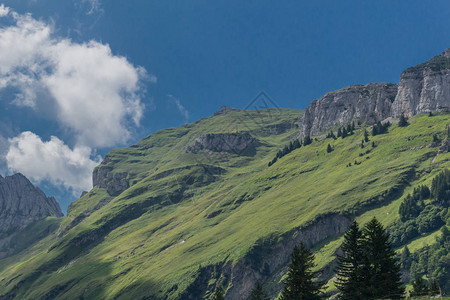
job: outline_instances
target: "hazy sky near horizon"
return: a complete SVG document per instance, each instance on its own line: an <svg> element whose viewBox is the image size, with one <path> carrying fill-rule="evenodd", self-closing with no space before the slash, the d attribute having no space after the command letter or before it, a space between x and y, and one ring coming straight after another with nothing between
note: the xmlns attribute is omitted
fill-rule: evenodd
<svg viewBox="0 0 450 300"><path fill-rule="evenodd" d="M398 82L400 74L405 68L421 63L450 47L450 2L446 0L423 1L415 0L340 1L330 0L306 1L232 1L72 0L0 0L0 174L5 175L21 172L50 195L56 196L64 210L84 190L91 189L91 171L111 149L126 146L160 129L182 125L210 115L224 105L244 109L260 91L265 91L279 107L303 109L313 100L330 91L354 84L365 84L371 82Z"/></svg>

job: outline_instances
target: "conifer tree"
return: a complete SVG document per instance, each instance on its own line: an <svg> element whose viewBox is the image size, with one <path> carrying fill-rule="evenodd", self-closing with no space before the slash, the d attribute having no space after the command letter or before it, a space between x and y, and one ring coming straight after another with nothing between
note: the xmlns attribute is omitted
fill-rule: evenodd
<svg viewBox="0 0 450 300"><path fill-rule="evenodd" d="M252 291L251 295L250 296L250 300L268 300L267 294L264 291L260 283L258 282L255 287Z"/></svg>
<svg viewBox="0 0 450 300"><path fill-rule="evenodd" d="M414 296L423 296L428 295L429 291L428 285L426 281L420 276L417 276L414 281L413 284L413 290L411 294Z"/></svg>
<svg viewBox="0 0 450 300"><path fill-rule="evenodd" d="M344 138L348 136L348 133L345 127L343 127L342 132L342 138Z"/></svg>
<svg viewBox="0 0 450 300"><path fill-rule="evenodd" d="M355 122L354 121L352 122L351 131L353 132L355 129Z"/></svg>
<svg viewBox="0 0 450 300"><path fill-rule="evenodd" d="M224 300L224 296L222 290L219 288L217 288L214 295L212 299L215 300Z"/></svg>
<svg viewBox="0 0 450 300"><path fill-rule="evenodd" d="M337 136L338 138L342 136L342 131L340 127L339 127L337 132Z"/></svg>
<svg viewBox="0 0 450 300"><path fill-rule="evenodd" d="M369 140L368 133L366 129L364 129L364 140L365 142L369 142Z"/></svg>
<svg viewBox="0 0 450 300"><path fill-rule="evenodd" d="M304 138L303 145L306 146L312 143L312 141L309 135Z"/></svg>
<svg viewBox="0 0 450 300"><path fill-rule="evenodd" d="M401 127L406 127L408 124L407 120L408 120L404 115L403 113L402 113L399 120L398 126Z"/></svg>
<svg viewBox="0 0 450 300"><path fill-rule="evenodd" d="M320 290L323 285L323 283L316 281L317 273L311 270L315 267L314 258L314 254L302 242L300 245L295 247L291 256L291 261L286 278L283 282L285 286L281 294L281 300L313 300L320 299Z"/></svg>
<svg viewBox="0 0 450 300"><path fill-rule="evenodd" d="M408 247L406 246L405 246L401 254L400 262L401 266L402 269L409 270L411 266L412 260L410 251Z"/></svg>
<svg viewBox="0 0 450 300"><path fill-rule="evenodd" d="M333 150L330 144L328 144L327 149L327 153L329 153L333 151Z"/></svg>
<svg viewBox="0 0 450 300"><path fill-rule="evenodd" d="M362 234L356 221L354 221L344 235L344 241L341 248L343 254L337 256L338 266L336 271L337 277L336 282L335 280L336 285L341 292L340 299L356 300L360 299L364 299L361 281L362 275L361 271L362 269L363 253L361 245Z"/></svg>
<svg viewBox="0 0 450 300"><path fill-rule="evenodd" d="M363 282L362 286L365 299L388 298L394 299L401 298L404 292L402 285L400 271L400 266L395 253L389 240L389 235L379 221L374 217L371 221L364 226L362 234L363 263L362 274L361 278Z"/></svg>
<svg viewBox="0 0 450 300"><path fill-rule="evenodd" d="M430 296L434 296L441 295L441 291L438 283L437 280L433 280L429 288L429 292Z"/></svg>

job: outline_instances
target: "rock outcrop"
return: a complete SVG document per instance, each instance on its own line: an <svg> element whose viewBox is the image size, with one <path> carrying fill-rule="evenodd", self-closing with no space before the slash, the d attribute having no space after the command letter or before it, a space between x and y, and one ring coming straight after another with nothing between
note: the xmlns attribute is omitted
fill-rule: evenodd
<svg viewBox="0 0 450 300"><path fill-rule="evenodd" d="M243 154L252 152L259 145L259 141L253 137L247 132L239 132L235 133L226 133L214 134L198 135L195 139L193 145L188 146L186 150L187 153L191 152L196 153L202 150L209 150L215 152L226 152L238 154Z"/></svg>
<svg viewBox="0 0 450 300"><path fill-rule="evenodd" d="M107 193L111 196L116 196L124 191L130 187L129 183L127 179L129 174L125 172L113 172L113 168L107 166L101 165L94 169L93 174L93 186L106 189Z"/></svg>
<svg viewBox="0 0 450 300"><path fill-rule="evenodd" d="M409 68L402 73L398 89L398 93L392 107L392 117L398 117L403 113L407 116L412 116L416 114L438 111L450 112L450 47L445 52L422 64Z"/></svg>
<svg viewBox="0 0 450 300"><path fill-rule="evenodd" d="M36 187L23 175L19 173L14 175L5 177L0 176L0 237L4 237L15 231L22 229L34 222L50 216L61 217L63 216L61 209L55 198L46 196L40 189Z"/></svg>
<svg viewBox="0 0 450 300"><path fill-rule="evenodd" d="M356 85L344 88L340 90L327 93L321 98L312 102L305 112L304 116L300 121L299 125L301 138L310 135L315 135L326 131L335 126L347 125L353 121L357 121L372 124L391 116L391 108L397 93L397 85L389 83L371 83L366 85Z"/></svg>
<svg viewBox="0 0 450 300"><path fill-rule="evenodd" d="M402 113L409 117L421 113L436 112L450 112L450 48L441 54L422 64L409 68L402 73L399 85L384 83L372 83L365 85L355 85L325 94L322 98L312 101L310 105L306 110L303 118L299 120L300 139L308 135L314 136L327 131L336 126L346 125L353 121L357 121L371 125L378 121L382 121L390 117L398 118Z"/></svg>

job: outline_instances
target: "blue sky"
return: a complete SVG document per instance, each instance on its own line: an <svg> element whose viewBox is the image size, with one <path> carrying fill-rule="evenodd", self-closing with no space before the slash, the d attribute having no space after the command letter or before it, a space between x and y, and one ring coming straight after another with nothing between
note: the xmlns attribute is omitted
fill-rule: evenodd
<svg viewBox="0 0 450 300"><path fill-rule="evenodd" d="M157 130L183 124L210 115L224 105L243 109L261 91L265 91L279 107L303 109L313 100L327 92L350 85L374 82L398 82L401 71L408 67L425 61L450 47L450 2L446 0L422 1L341 1L329 0L307 1L201 1L12 0L0 2L4 4L0 20L0 102L0 168L3 175L20 171L48 193L56 196L64 210L80 191L90 188L90 171L110 149L129 145Z"/></svg>

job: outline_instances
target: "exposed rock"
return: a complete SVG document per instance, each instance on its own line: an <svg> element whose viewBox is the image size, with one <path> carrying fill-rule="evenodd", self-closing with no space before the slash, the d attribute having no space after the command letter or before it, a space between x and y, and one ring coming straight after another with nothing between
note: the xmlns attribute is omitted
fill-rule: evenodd
<svg viewBox="0 0 450 300"><path fill-rule="evenodd" d="M21 229L34 222L45 218L49 216L54 216L59 217L63 216L61 209L54 197L47 197L40 189L36 187L22 174L19 173L14 175L5 177L0 176L0 236L17 229Z"/></svg>
<svg viewBox="0 0 450 300"><path fill-rule="evenodd" d="M340 90L327 93L320 99L314 100L306 110L304 116L300 121L299 125L301 138L310 135L316 135L322 132L326 131L335 126L347 125L355 120L369 124L373 124L379 120L383 120L391 115L391 106L397 93L397 85L389 83L371 83L366 85L355 85Z"/></svg>
<svg viewBox="0 0 450 300"><path fill-rule="evenodd" d="M248 132L239 132L235 133L226 133L214 134L198 135L195 139L193 145L187 147L186 152L189 153L189 152L196 153L201 150L209 150L215 152L228 152L238 154L242 154L252 152L259 145L259 141L251 136Z"/></svg>
<svg viewBox="0 0 450 300"><path fill-rule="evenodd" d="M417 114L437 111L442 112L450 112L450 48L441 54L422 64L409 68L402 73L399 85L378 83L352 86L336 91L327 93L320 99L314 100L306 110L304 117L299 120L300 138L310 135L314 136L327 131L336 126L346 125L355 120L369 124L373 124L378 121L382 121L390 117L398 118L403 113L409 117Z"/></svg>
<svg viewBox="0 0 450 300"><path fill-rule="evenodd" d="M427 62L414 67L409 68L402 73L396 98L393 104L392 112L394 117L398 117L403 113L407 116L411 116L422 113L426 113L434 111L450 111L450 49L447 49L446 51Z"/></svg>
<svg viewBox="0 0 450 300"><path fill-rule="evenodd" d="M203 297L206 290L214 290L214 286L211 279L216 278L217 280L219 274L230 288L227 291L225 299L247 299L257 282L274 281L278 275L284 274L286 266L290 263L291 254L295 245L297 245L302 242L311 247L328 238L342 233L346 231L351 222L350 218L337 214L322 216L307 226L293 230L287 233L275 243L264 243L256 245L245 257L234 264L230 261L226 263L212 266L206 266L201 269L195 281L186 290L180 297L180 299L198 299ZM281 285L277 284L272 287L271 294L275 294L281 290Z"/></svg>
<svg viewBox="0 0 450 300"><path fill-rule="evenodd" d="M116 196L124 191L130 187L129 183L127 179L129 173L123 172L113 172L113 168L101 165L94 169L93 174L93 186L106 189L107 193L111 196Z"/></svg>
<svg viewBox="0 0 450 300"><path fill-rule="evenodd" d="M231 108L227 106L222 106L220 110L214 113L214 116L219 115L225 114L231 111L236 111L236 109Z"/></svg>

